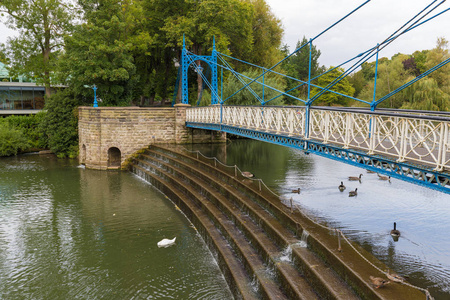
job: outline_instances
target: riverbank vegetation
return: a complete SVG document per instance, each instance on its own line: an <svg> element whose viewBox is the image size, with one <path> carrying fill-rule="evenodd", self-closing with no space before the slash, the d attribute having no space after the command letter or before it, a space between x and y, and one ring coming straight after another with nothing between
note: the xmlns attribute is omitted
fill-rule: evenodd
<svg viewBox="0 0 450 300"><path fill-rule="evenodd" d="M214 41L219 52L265 67L271 67L294 50L282 44L283 30L282 24L264 0L214 0L202 1L180 0L169 1L161 0L85 0L76 2L59 0L29 1L8 0L0 2L0 11L7 15L1 20L19 32L18 37L10 39L7 45L0 48L0 59L9 65L11 74L26 75L49 88L54 82L66 86L66 91L51 97L47 94L45 108L48 112L32 120L40 123L40 133L33 137L25 137L32 147L48 147L63 157L76 155L77 134L76 127L76 108L81 105L91 105L93 97L92 86L96 86L100 106L154 105L180 101L180 89L174 93L184 37L187 49L197 55L210 55ZM359 70L349 75L331 89L337 92L370 102L381 98L449 57L448 41L440 37L435 48L407 54L397 53L392 58L379 58L375 97L375 62L364 62ZM381 103L378 107L450 111L450 63ZM288 91L293 97L283 96L275 98L276 91L264 88L264 99L273 99L268 105L303 105L295 97L306 100L308 96L308 86L292 78L307 82L309 69L309 47L304 47L276 67L275 71L288 75L288 79L266 74L264 81L280 91ZM310 98L320 92L322 88L345 71L340 68L320 65L320 50L312 43L311 52L311 80ZM201 75L192 68L189 72L189 102L193 105L209 105L210 92ZM321 95L313 104L332 106L361 106L366 104L343 96L328 92ZM224 74L224 98L231 96L242 83L230 74ZM243 91L228 99L227 104L258 104L248 91ZM239 61L229 60L229 64L236 70L254 78L262 73ZM15 130L26 135L33 130L3 123L2 131ZM210 74L209 66L197 60L205 75ZM299 36L297 48L308 42L309 37ZM252 84L253 89L262 97L263 89L259 84ZM17 141L23 148L26 143Z"/></svg>

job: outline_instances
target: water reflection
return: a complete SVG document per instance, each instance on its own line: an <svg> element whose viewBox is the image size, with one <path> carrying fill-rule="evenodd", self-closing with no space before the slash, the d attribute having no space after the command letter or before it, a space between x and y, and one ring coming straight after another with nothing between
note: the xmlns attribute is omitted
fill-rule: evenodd
<svg viewBox="0 0 450 300"><path fill-rule="evenodd" d="M166 298L189 299L230 299L231 295L217 266L196 231L165 197L141 180L130 173L93 171L80 168L73 162L35 155L0 159L0 253L0 299L63 299L88 298L127 299L136 298L157 299ZM158 248L156 243L163 238L177 236L177 245L169 248Z"/></svg>
<svg viewBox="0 0 450 300"><path fill-rule="evenodd" d="M399 274L409 275L409 282L428 289L436 299L450 299L450 241L446 233L450 232L450 196L442 193L395 179L382 180L375 174L371 174L359 168L315 155L306 155L300 151L267 143L249 140L235 140L227 146L227 164L232 165L236 164L242 169L254 173L286 200L291 198L317 220L342 229L344 233L373 253ZM394 242L390 234L393 222L397 222L397 228L402 232L398 242ZM348 176L358 176L363 173L361 181L349 181ZM357 197L349 197L349 191L358 188ZM341 180L347 188L343 193L338 190ZM298 187L302 188L300 195L291 192Z"/></svg>

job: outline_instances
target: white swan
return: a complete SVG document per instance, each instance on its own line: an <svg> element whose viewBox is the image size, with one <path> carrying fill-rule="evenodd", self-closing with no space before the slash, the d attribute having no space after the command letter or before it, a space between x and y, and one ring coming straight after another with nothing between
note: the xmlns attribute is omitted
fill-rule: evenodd
<svg viewBox="0 0 450 300"><path fill-rule="evenodd" d="M163 239L157 243L158 247L166 247L170 246L175 243L176 237L174 237L174 238L170 240L171 239Z"/></svg>

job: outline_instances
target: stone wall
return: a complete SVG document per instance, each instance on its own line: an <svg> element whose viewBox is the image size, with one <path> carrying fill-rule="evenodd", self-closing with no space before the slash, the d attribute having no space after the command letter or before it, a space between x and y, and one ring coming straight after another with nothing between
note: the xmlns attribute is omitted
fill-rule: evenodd
<svg viewBox="0 0 450 300"><path fill-rule="evenodd" d="M173 107L140 108L136 107L79 107L79 153L80 163L85 164L87 168L100 169L119 168L125 160L137 151L152 144L165 143L183 144L194 143L205 143L224 142L226 138L225 133L186 128L185 124L186 116L186 109L189 105L178 104Z"/></svg>

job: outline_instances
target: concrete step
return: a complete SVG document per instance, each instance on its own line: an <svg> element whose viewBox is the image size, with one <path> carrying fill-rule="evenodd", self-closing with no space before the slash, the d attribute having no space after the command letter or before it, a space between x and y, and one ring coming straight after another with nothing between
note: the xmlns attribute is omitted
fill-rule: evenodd
<svg viewBox="0 0 450 300"><path fill-rule="evenodd" d="M210 250L214 255L223 274L230 288L234 295L244 299L258 299L260 298L252 287L252 276L245 269L228 242L218 230L214 223L210 219L202 209L197 206L194 202L186 198L184 194L179 191L170 183L161 176L137 165L131 165L131 171L150 183L171 199L188 217L202 236Z"/></svg>
<svg viewBox="0 0 450 300"><path fill-rule="evenodd" d="M193 199L194 204L205 213L226 239L249 274L253 274L252 276L257 285L258 293L262 299L289 299L271 277L264 262L251 246L241 233L231 222L227 222L227 217L206 199L197 189L190 185L180 185L178 178L173 175L173 170L165 170L158 165L162 162L152 161L139 161L139 165L143 164L147 165L147 172L156 173L164 178L171 185L181 191L185 198Z"/></svg>
<svg viewBox="0 0 450 300"><path fill-rule="evenodd" d="M260 216L256 214L251 215L256 224L260 222L260 218L268 218L272 216L278 222L266 222L261 224L271 239L276 241L279 246L292 243L290 238L278 240L273 233L286 231L282 235L288 237L293 236L298 240L303 230L307 230L310 234L308 238L308 250L314 254L311 258L297 250L292 251L295 268L308 275L304 277L310 279L319 276L326 282L332 282L336 275L342 280L346 282L359 297L366 299L394 299L398 298L423 299L424 294L418 290L405 285L391 284L387 289L376 289L369 283L369 276L384 276L366 261L369 261L382 270L387 267L357 244L352 244L365 258L360 257L347 243L342 243L341 251L338 251L338 241L335 233L319 226L297 210L292 212L278 197L266 189L256 181L250 180L234 170L210 159L206 159L198 155L157 146L152 148L152 150L186 163L190 166L194 166L193 170L202 170L209 177L209 181L213 186L219 184L221 192L232 186L243 197L247 197L253 201L246 203L247 208L256 203L259 209L247 209L246 213L259 212ZM326 266L321 268L317 268L313 257ZM341 298L339 288L333 291L334 297ZM322 270L319 275L314 269ZM318 279L312 279L313 284ZM312 266L313 271L308 273Z"/></svg>
<svg viewBox="0 0 450 300"><path fill-rule="evenodd" d="M219 209L226 217L234 227L239 229L239 234L245 237L261 258L269 267L273 267L278 276L277 280L281 285L284 293L288 295L290 299L314 299L317 297L303 276L298 271L292 272L293 268L289 268L290 273L282 272L282 268L285 270L284 262L279 261L279 258L282 254L282 250L271 240L267 236L263 230L255 224L251 218L221 194L211 188L208 183L198 178L196 178L186 182L189 186L200 192L209 202L212 206L205 204L211 210ZM169 169L174 168L172 164L168 164L160 159L156 164ZM190 175L178 169L174 175L179 178L181 177L185 178ZM244 255L254 255L249 252L245 252ZM299 286L303 287L300 290L295 288ZM291 282L297 282L293 286Z"/></svg>
<svg viewBox="0 0 450 300"><path fill-rule="evenodd" d="M196 176L198 178L187 182L186 183L192 186L196 186L211 199L216 198L215 205L219 207L228 214L228 218L233 220L235 224L252 243L257 248L259 253L267 260L271 260L272 264L279 265L276 260L281 256L281 250L291 245L299 243L299 239L280 224L276 219L257 204L252 201L229 186L222 186L209 174L203 173L203 171L192 168L186 163L163 153L151 151L147 151L143 157L158 160L161 165L168 169L175 169L182 173L184 178L189 176L179 168L183 168L184 171ZM295 295L295 291L289 282L301 281L305 279L301 274L308 274L307 278L309 283L322 298L339 299L356 299L357 297L347 285L334 273L321 262L317 258L311 262L312 255L300 255L299 252L293 252L294 260L302 273L297 272L297 279L288 278L277 268L278 279L288 293L299 299L300 295ZM198 186L198 182L203 182L203 186ZM272 239L265 233L269 232ZM313 269L308 269L313 265ZM293 277L293 272L289 277ZM212 189L214 186L217 190Z"/></svg>

